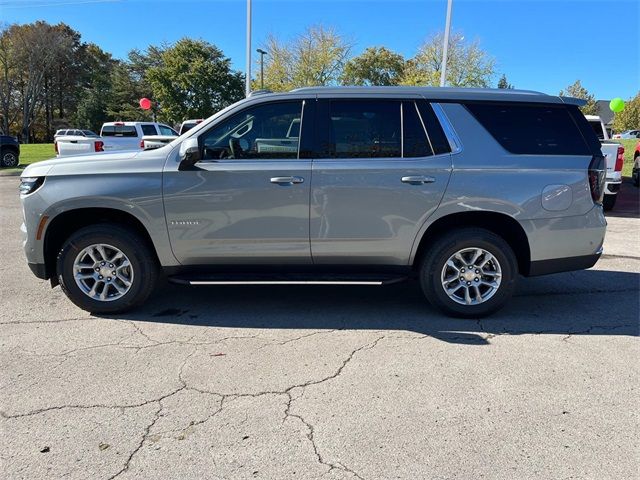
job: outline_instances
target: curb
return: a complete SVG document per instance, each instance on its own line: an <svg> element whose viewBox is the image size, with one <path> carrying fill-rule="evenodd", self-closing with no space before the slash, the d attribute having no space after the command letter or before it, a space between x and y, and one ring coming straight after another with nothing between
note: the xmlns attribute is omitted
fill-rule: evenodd
<svg viewBox="0 0 640 480"><path fill-rule="evenodd" d="M20 176L22 173L22 171L12 172L4 172L0 171L0 177L13 177Z"/></svg>

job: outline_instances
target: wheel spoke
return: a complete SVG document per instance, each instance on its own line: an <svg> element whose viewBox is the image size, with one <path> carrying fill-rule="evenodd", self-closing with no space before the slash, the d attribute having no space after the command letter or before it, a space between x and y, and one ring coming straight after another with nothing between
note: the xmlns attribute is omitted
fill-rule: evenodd
<svg viewBox="0 0 640 480"><path fill-rule="evenodd" d="M469 290L471 289L465 285L465 301L467 305L469 305L473 302L472 301Z"/></svg>
<svg viewBox="0 0 640 480"><path fill-rule="evenodd" d="M473 287L475 291L475 298L478 303L482 303L483 300L482 297L479 287L476 285L473 286Z"/></svg>
<svg viewBox="0 0 640 480"><path fill-rule="evenodd" d="M109 285L105 283L103 288L100 294L100 300L106 300L108 294L109 286Z"/></svg>
<svg viewBox="0 0 640 480"><path fill-rule="evenodd" d="M459 267L455 265L454 261L451 259L450 258L447 262L447 265L451 268L458 272L460 271L460 269Z"/></svg>
<svg viewBox="0 0 640 480"><path fill-rule="evenodd" d="M476 249L473 256L471 262L470 260L470 265L475 265L479 257L482 255L483 251L480 249Z"/></svg>
<svg viewBox="0 0 640 480"><path fill-rule="evenodd" d="M101 257L100 260L103 261L108 261L108 257L106 253L103 245L97 245L96 248Z"/></svg>
<svg viewBox="0 0 640 480"><path fill-rule="evenodd" d="M80 280L91 279L89 278L94 278L94 273L83 273L79 272L75 274L75 278Z"/></svg>
<svg viewBox="0 0 640 480"><path fill-rule="evenodd" d="M113 263L114 262L115 262L121 258L125 257L124 256L124 254L120 251L116 251L116 253L109 261Z"/></svg>

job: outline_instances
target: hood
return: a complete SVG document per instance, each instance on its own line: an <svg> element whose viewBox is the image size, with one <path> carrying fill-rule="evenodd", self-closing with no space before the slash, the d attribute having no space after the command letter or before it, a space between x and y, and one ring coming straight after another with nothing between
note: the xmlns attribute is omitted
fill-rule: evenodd
<svg viewBox="0 0 640 480"><path fill-rule="evenodd" d="M139 163L136 158L140 156L143 152L139 150L130 150L111 153L95 153L83 155L77 155L52 159L38 162L28 166L21 175L23 177L30 177L50 175L66 175L100 173L112 173L126 171L130 170L134 165L139 168Z"/></svg>

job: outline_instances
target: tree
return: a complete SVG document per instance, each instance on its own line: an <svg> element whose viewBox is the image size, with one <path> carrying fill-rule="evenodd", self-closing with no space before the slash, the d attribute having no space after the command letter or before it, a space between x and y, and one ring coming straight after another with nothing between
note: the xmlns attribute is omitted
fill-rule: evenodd
<svg viewBox="0 0 640 480"><path fill-rule="evenodd" d="M637 128L640 126L640 90L634 97L625 102L625 108L620 112L614 114L613 127L614 131L619 132L626 130Z"/></svg>
<svg viewBox="0 0 640 480"><path fill-rule="evenodd" d="M481 48L477 40L467 44L461 33L453 33L449 38L446 82L447 86L464 87L489 87L494 74L495 60ZM437 33L429 38L418 50L416 56L408 61L404 73L401 83L408 85L424 85L435 86L439 85L442 67L443 33Z"/></svg>
<svg viewBox="0 0 640 480"><path fill-rule="evenodd" d="M118 62L114 60L110 54L101 50L96 44L87 44L85 50L84 60L85 72L80 97L73 123L78 127L98 131L100 127L108 118L108 102L112 92L111 77Z"/></svg>
<svg viewBox="0 0 640 480"><path fill-rule="evenodd" d="M221 50L205 41L183 38L170 47L163 49L159 56L159 61L147 68L145 78L152 90L152 98L160 104L162 116L170 122L176 123L188 118L205 118L244 97L244 77L242 73L231 70L230 59L224 56Z"/></svg>
<svg viewBox="0 0 640 480"><path fill-rule="evenodd" d="M497 87L499 89L514 89L513 85L509 83L507 79L505 74L502 74L502 75L498 82Z"/></svg>
<svg viewBox="0 0 640 480"><path fill-rule="evenodd" d="M402 77L404 69L405 63L404 57L383 47L369 47L362 54L347 61L340 80L343 85L364 85L387 86L398 85Z"/></svg>
<svg viewBox="0 0 640 480"><path fill-rule="evenodd" d="M126 63L118 63L114 67L110 77L111 89L106 105L107 116L113 120L134 121L147 121L151 120L151 115L148 111L144 111L140 108L138 103L141 98L146 97L152 97L151 91L150 87L138 79L132 72L130 65Z"/></svg>
<svg viewBox="0 0 640 480"><path fill-rule="evenodd" d="M561 90L559 93L560 96L567 96L586 100L587 103L579 109L586 115L598 115L598 110L595 97L585 88L582 86L580 80L576 80L573 84L568 86L566 90Z"/></svg>
<svg viewBox="0 0 640 480"><path fill-rule="evenodd" d="M315 26L307 29L304 33L287 43L281 41L273 35L269 35L266 42L265 49L268 53L265 64L264 73L265 88L277 91L287 91L294 88L310 86L334 85L338 83L351 48L350 44L340 35L332 29L319 26Z"/></svg>

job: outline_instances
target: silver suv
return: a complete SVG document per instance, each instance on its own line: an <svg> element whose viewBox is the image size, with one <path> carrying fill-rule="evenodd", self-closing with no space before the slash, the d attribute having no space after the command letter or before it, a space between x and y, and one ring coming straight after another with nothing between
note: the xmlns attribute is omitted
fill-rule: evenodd
<svg viewBox="0 0 640 480"><path fill-rule="evenodd" d="M449 315L478 318L500 309L512 295L518 275L531 276L592 267L601 254L606 224L602 208L604 164L599 142L578 107L582 101L527 91L404 87L366 88L303 88L283 94L256 94L223 110L160 149L66 158L33 164L24 171L20 188L24 212L24 246L29 265L36 276L60 285L71 300L82 309L97 313L120 312L141 304L154 289L161 272L171 281L195 285L246 284L352 284L379 285L417 277L429 302Z"/></svg>

